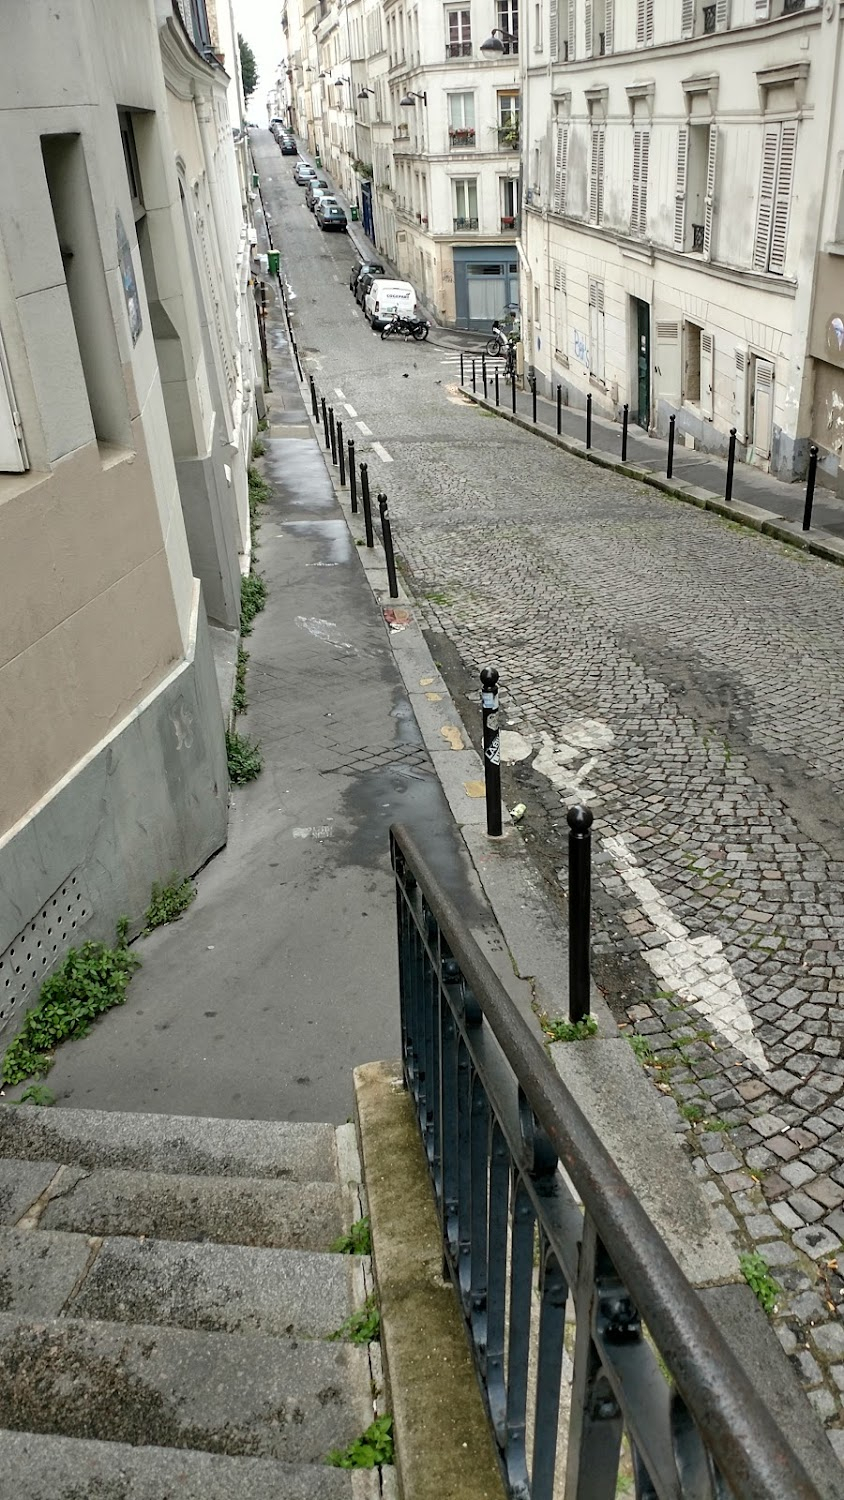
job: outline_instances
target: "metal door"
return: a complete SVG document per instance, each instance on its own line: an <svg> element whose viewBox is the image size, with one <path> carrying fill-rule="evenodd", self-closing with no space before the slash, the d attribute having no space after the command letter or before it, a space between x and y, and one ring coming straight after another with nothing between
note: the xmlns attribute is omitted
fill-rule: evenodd
<svg viewBox="0 0 844 1500"><path fill-rule="evenodd" d="M650 427L650 307L646 302L637 299L637 422L646 429Z"/></svg>

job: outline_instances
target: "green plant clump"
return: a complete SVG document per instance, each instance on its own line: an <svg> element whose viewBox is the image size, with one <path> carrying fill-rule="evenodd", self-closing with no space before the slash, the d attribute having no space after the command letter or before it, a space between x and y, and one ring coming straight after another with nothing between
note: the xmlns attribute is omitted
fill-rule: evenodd
<svg viewBox="0 0 844 1500"><path fill-rule="evenodd" d="M38 1107L52 1107L55 1103L55 1096L49 1088L40 1084L33 1084L26 1089L18 1102L22 1104L29 1103Z"/></svg>
<svg viewBox="0 0 844 1500"><path fill-rule="evenodd" d="M263 457L266 451L263 441L258 436L253 440L252 451L252 455L253 459L257 459Z"/></svg>
<svg viewBox="0 0 844 1500"><path fill-rule="evenodd" d="M98 1015L124 1002L131 978L141 961L130 952L127 943L128 919L122 916L118 923L115 948L91 940L69 951L59 969L42 986L37 1006L27 1015L22 1032L8 1048L3 1058L2 1077L6 1083L15 1084L47 1072L52 1062L51 1053L63 1041L85 1035Z"/></svg>
<svg viewBox="0 0 844 1500"><path fill-rule="evenodd" d="M228 770L230 781L235 785L242 785L257 778L263 767L263 759L259 744L234 731L226 731L226 743Z"/></svg>
<svg viewBox="0 0 844 1500"><path fill-rule="evenodd" d="M252 623L255 617L265 606L267 594L266 584L263 578L257 574L251 573L241 579L241 606L240 613L242 634L247 635L251 633Z"/></svg>
<svg viewBox="0 0 844 1500"><path fill-rule="evenodd" d="M249 653L239 646L238 651L234 691L232 701L232 709L235 716L245 713L248 703L246 692L246 670L249 660Z"/></svg>
<svg viewBox="0 0 844 1500"><path fill-rule="evenodd" d="M648 1041L646 1037L636 1034L628 1034L627 1039L638 1061L644 1065L652 1065L655 1061L655 1057Z"/></svg>
<svg viewBox="0 0 844 1500"><path fill-rule="evenodd" d="M745 1279L765 1312L769 1315L775 1308L780 1287L772 1276L767 1263L762 1255L756 1252L742 1254L739 1259L740 1268Z"/></svg>
<svg viewBox="0 0 844 1500"><path fill-rule="evenodd" d="M193 881L188 877L181 878L177 872L173 872L166 884L153 883L150 904L145 914L146 929L147 933L160 926L180 919L195 899L197 892Z"/></svg>
<svg viewBox="0 0 844 1500"><path fill-rule="evenodd" d="M370 1295L361 1308L356 1309L330 1337L330 1341L344 1340L360 1345L380 1341L380 1313L374 1295Z"/></svg>
<svg viewBox="0 0 844 1500"><path fill-rule="evenodd" d="M326 1457L325 1464L344 1469L372 1469L380 1465L392 1465L394 1461L393 1424L393 1417L385 1414L375 1419L366 1431L358 1438L354 1440L344 1449L332 1450Z"/></svg>
<svg viewBox="0 0 844 1500"><path fill-rule="evenodd" d="M330 1247L333 1253L361 1255L370 1255L372 1249L370 1223L369 1218L365 1216L352 1224L348 1233L339 1237Z"/></svg>
<svg viewBox="0 0 844 1500"><path fill-rule="evenodd" d="M597 1022L593 1016L589 1015L575 1023L562 1019L552 1020L546 1017L543 1021L543 1027L550 1040L557 1042L570 1042L587 1039L597 1034L598 1028Z"/></svg>

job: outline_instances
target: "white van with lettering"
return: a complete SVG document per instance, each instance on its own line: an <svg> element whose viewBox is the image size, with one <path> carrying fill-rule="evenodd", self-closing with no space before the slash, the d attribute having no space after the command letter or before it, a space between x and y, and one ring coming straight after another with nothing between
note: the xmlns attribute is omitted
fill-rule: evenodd
<svg viewBox="0 0 844 1500"><path fill-rule="evenodd" d="M373 281L364 301L364 312L374 330L383 329L394 313L407 317L421 317L422 311L418 304L415 291L410 283L379 278Z"/></svg>

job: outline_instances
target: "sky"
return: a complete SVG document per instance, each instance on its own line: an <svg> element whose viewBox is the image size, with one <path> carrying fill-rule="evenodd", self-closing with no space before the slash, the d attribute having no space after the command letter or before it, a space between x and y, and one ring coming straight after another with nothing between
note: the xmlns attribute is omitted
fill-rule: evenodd
<svg viewBox="0 0 844 1500"><path fill-rule="evenodd" d="M284 37L280 20L282 0L233 0L233 6L236 28L250 45L255 56L258 73L258 83L247 112L251 118L262 116L267 94L277 75L278 65L284 54Z"/></svg>

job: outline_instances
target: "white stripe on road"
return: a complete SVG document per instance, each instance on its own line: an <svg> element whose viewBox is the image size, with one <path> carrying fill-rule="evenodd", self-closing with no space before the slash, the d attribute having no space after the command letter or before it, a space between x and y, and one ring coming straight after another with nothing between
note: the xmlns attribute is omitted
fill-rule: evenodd
<svg viewBox="0 0 844 1500"><path fill-rule="evenodd" d="M356 418L357 414L356 410L348 403L345 403L345 408L348 414L352 418Z"/></svg>
<svg viewBox="0 0 844 1500"><path fill-rule="evenodd" d="M345 397L343 391L339 388L335 388L335 393L341 401L345 401Z"/></svg>
<svg viewBox="0 0 844 1500"><path fill-rule="evenodd" d="M389 463L393 462L393 458L383 446L383 445L378 442L373 442L371 446L373 451L374 451L384 463Z"/></svg>
<svg viewBox="0 0 844 1500"><path fill-rule="evenodd" d="M371 436L372 434L371 429L362 421L358 421L357 425L360 431L366 436Z"/></svg>

